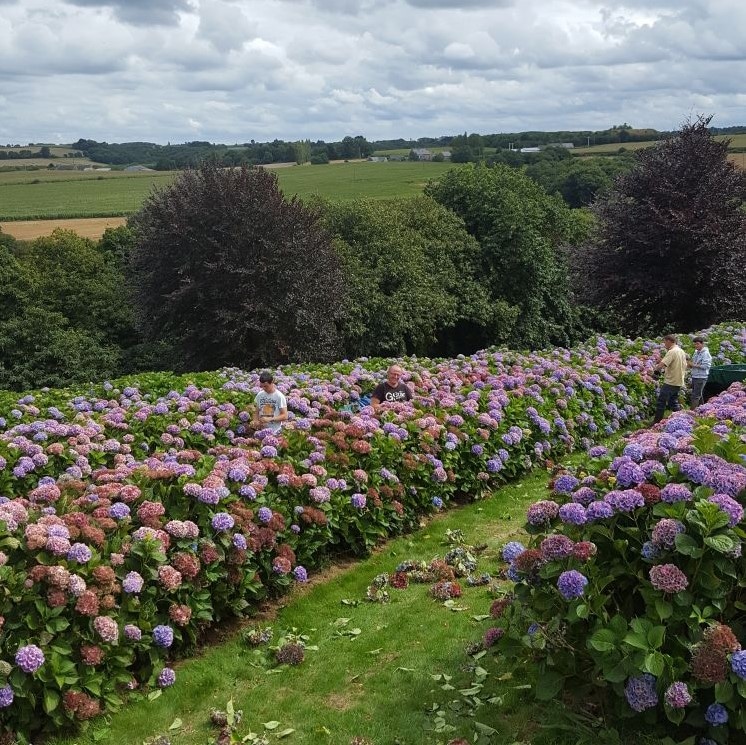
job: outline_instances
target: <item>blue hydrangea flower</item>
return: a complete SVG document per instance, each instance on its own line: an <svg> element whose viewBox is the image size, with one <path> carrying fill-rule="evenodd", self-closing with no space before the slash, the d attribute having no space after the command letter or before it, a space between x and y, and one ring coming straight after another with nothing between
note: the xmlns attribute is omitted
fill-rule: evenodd
<svg viewBox="0 0 746 745"><path fill-rule="evenodd" d="M707 707L705 714L705 720L710 724L714 726L720 726L725 724L728 722L729 718L728 710L720 703L714 703Z"/></svg>

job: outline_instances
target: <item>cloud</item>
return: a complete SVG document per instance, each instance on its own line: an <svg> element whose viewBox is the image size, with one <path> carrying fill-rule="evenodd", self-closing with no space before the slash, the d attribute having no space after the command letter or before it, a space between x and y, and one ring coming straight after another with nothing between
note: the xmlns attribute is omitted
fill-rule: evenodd
<svg viewBox="0 0 746 745"><path fill-rule="evenodd" d="M717 125L746 124L746 97L742 92L742 71L746 50L746 3L738 0L527 0L276 0L263 3L233 0L26 0L22 3L0 0L0 81L6 102L0 122L0 141L72 141L82 136L111 141L146 140L162 142L201 138L219 142L284 138L339 139L347 134L364 134L371 139L479 132L606 127L623 121L665 129L676 128L691 110L715 113Z"/></svg>
<svg viewBox="0 0 746 745"><path fill-rule="evenodd" d="M146 26L155 25L174 26L179 24L179 12L191 12L192 4L187 0L64 0L70 4L81 7L111 8L121 21L137 26Z"/></svg>

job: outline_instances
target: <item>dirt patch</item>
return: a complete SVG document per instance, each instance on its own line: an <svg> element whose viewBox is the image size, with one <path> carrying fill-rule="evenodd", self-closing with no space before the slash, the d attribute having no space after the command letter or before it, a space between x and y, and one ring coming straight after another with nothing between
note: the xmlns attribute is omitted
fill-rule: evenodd
<svg viewBox="0 0 746 745"><path fill-rule="evenodd" d="M346 711L356 705L361 695L361 691L352 691L343 694L339 693L331 693L324 698L324 705L328 708L337 711Z"/></svg>
<svg viewBox="0 0 746 745"><path fill-rule="evenodd" d="M50 235L54 230L59 228L73 231L85 238L97 239L101 237L106 229L118 227L125 224L127 218L121 217L108 217L104 218L91 218L21 221L0 222L0 228L2 232L19 240L32 240Z"/></svg>

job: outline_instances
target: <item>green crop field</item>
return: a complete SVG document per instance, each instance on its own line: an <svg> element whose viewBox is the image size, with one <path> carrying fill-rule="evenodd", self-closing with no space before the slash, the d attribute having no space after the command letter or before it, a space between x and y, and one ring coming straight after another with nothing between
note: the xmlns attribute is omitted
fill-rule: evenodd
<svg viewBox="0 0 746 745"><path fill-rule="evenodd" d="M612 154L617 154L620 148L624 148L627 151L635 151L653 146L661 141L647 140L649 141L604 144L587 147L578 147L570 151L577 156ZM730 139L730 149L737 149L746 148L746 134L736 134L734 135L719 135L714 138L719 141Z"/></svg>
<svg viewBox="0 0 746 745"><path fill-rule="evenodd" d="M0 174L0 221L111 216L131 214L136 211L153 188L168 185L176 175L172 172L161 172L126 174L120 171L104 172L9 172ZM446 163L372 163L366 161L319 166L288 167L276 170L281 187L286 194L307 197L315 195L335 200L348 200L362 197L383 198L413 195L421 192L426 182L439 176L453 166Z"/></svg>

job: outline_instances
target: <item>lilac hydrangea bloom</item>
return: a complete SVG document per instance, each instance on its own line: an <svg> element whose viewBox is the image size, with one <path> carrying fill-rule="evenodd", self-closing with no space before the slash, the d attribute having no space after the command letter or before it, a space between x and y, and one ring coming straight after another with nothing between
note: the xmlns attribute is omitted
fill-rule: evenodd
<svg viewBox="0 0 746 745"><path fill-rule="evenodd" d="M522 553L525 549L524 545L516 541L511 541L504 546L501 554L504 561L510 562L514 561L516 557Z"/></svg>
<svg viewBox="0 0 746 745"><path fill-rule="evenodd" d="M565 523L579 526L584 524L587 522L586 511L582 504L575 502L570 502L561 506L559 510L559 518Z"/></svg>
<svg viewBox="0 0 746 745"><path fill-rule="evenodd" d="M176 679L176 675L175 671L171 668L166 667L161 670L158 676L157 681L158 687L163 688L168 687L174 684Z"/></svg>
<svg viewBox="0 0 746 745"><path fill-rule="evenodd" d="M689 488L683 484L669 483L662 488L660 496L662 501L673 504L678 502L691 500L692 494Z"/></svg>
<svg viewBox="0 0 746 745"><path fill-rule="evenodd" d="M676 709L680 709L684 708L692 701L692 697L689 691L686 683L678 681L671 684L666 691L664 695L664 702L670 707Z"/></svg>
<svg viewBox="0 0 746 745"><path fill-rule="evenodd" d="M162 625L157 625L153 630L153 640L156 645L163 648L168 648L172 645L174 638L174 634L173 630L170 626Z"/></svg>
<svg viewBox="0 0 746 745"><path fill-rule="evenodd" d="M588 583L588 579L582 574L576 570L570 570L561 573L557 581L557 586L561 595L567 600L575 599L581 597L584 593L585 588Z"/></svg>
<svg viewBox="0 0 746 745"><path fill-rule="evenodd" d="M629 678L625 687L625 696L631 708L637 712L641 712L656 706L658 702L658 696L656 690L656 678L649 673L645 673L640 676Z"/></svg>
<svg viewBox="0 0 746 745"><path fill-rule="evenodd" d="M24 673L32 673L39 669L45 662L45 657L41 649L37 646L33 644L29 644L21 647L17 650L15 657L16 664Z"/></svg>

